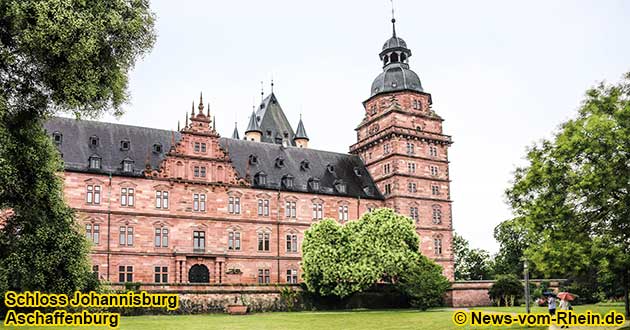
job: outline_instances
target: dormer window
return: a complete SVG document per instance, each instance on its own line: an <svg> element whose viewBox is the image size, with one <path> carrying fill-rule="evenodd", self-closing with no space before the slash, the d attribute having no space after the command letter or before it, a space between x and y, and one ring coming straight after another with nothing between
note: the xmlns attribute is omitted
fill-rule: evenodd
<svg viewBox="0 0 630 330"><path fill-rule="evenodd" d="M338 180L334 182L335 190L339 193L345 194L347 192L347 188L346 184L342 181L340 180Z"/></svg>
<svg viewBox="0 0 630 330"><path fill-rule="evenodd" d="M356 176L360 177L362 176L361 169L358 167L354 167L354 169L353 170Z"/></svg>
<svg viewBox="0 0 630 330"><path fill-rule="evenodd" d="M306 170L310 169L310 164L308 160L303 160L300 164L300 169L305 171Z"/></svg>
<svg viewBox="0 0 630 330"><path fill-rule="evenodd" d="M289 134L286 132L284 132L284 138L289 138Z"/></svg>
<svg viewBox="0 0 630 330"><path fill-rule="evenodd" d="M254 182L256 185L263 186L267 184L267 177L266 173L262 172L260 172L256 174L254 178Z"/></svg>
<svg viewBox="0 0 630 330"><path fill-rule="evenodd" d="M91 155L89 159L89 168L92 169L100 169L101 167L101 157L97 155Z"/></svg>
<svg viewBox="0 0 630 330"><path fill-rule="evenodd" d="M96 136L91 136L89 139L89 144L91 148L95 148L98 147L99 143L99 138Z"/></svg>
<svg viewBox="0 0 630 330"><path fill-rule="evenodd" d="M311 178L310 180L309 178L308 184L309 190L314 191L319 191L320 189L320 180L317 178Z"/></svg>
<svg viewBox="0 0 630 330"><path fill-rule="evenodd" d="M157 143L153 145L153 153L159 154L162 153L162 145L158 143Z"/></svg>
<svg viewBox="0 0 630 330"><path fill-rule="evenodd" d="M288 174L282 178L282 186L283 184L284 188L291 189L294 187L294 178L292 175Z"/></svg>
<svg viewBox="0 0 630 330"><path fill-rule="evenodd" d="M363 190L366 195L371 196L374 194L374 188L371 186L367 186L363 187Z"/></svg>
<svg viewBox="0 0 630 330"><path fill-rule="evenodd" d="M130 149L130 141L128 140L122 140L120 144L120 150L122 151L126 151Z"/></svg>
<svg viewBox="0 0 630 330"><path fill-rule="evenodd" d="M54 132L53 135L53 142L58 145L61 145L62 143L62 134L59 132Z"/></svg>
<svg viewBox="0 0 630 330"><path fill-rule="evenodd" d="M249 164L252 165L257 165L258 163L258 157L256 155L252 154L250 155L249 156Z"/></svg>
<svg viewBox="0 0 630 330"><path fill-rule="evenodd" d="M272 131L271 130L267 130L266 132L268 137L271 137L272 135Z"/></svg>
<svg viewBox="0 0 630 330"><path fill-rule="evenodd" d="M275 162L275 166L278 168L283 168L285 164L284 161L285 160L281 157L277 157L279 158L276 158Z"/></svg>
<svg viewBox="0 0 630 330"><path fill-rule="evenodd" d="M333 174L335 173L335 169L333 165L332 164L328 164L327 167L326 166L328 172Z"/></svg>
<svg viewBox="0 0 630 330"><path fill-rule="evenodd" d="M128 173L133 173L134 161L129 158L126 158L126 159L122 161L122 164L123 172Z"/></svg>

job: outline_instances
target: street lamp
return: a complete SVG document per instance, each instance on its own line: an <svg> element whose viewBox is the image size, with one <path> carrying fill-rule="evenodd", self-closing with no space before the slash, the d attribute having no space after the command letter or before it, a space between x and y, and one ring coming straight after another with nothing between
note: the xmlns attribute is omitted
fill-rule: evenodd
<svg viewBox="0 0 630 330"><path fill-rule="evenodd" d="M529 278L528 265L527 260L524 260L524 274L525 286L524 290L525 292L526 312L530 314L530 301L529 282Z"/></svg>

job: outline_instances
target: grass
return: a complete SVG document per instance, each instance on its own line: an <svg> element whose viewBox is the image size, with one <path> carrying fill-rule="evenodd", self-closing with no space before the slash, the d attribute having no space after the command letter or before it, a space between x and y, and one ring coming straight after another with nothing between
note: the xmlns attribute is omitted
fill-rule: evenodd
<svg viewBox="0 0 630 330"><path fill-rule="evenodd" d="M146 316L122 317L120 329L124 330L147 329L180 330L201 330L228 329L232 330L249 329L290 329L294 330L313 329L331 330L336 329L445 329L473 329L469 326L458 327L453 324L451 319L453 311L445 309L436 309L422 312L414 310L345 311L313 312L275 313L261 313L242 316L232 316L221 314L175 316ZM620 311L624 310L622 306L609 306L590 305L576 307L576 312L582 312L587 310L603 313L613 309ZM484 307L477 309L482 310L501 312L524 312L524 307ZM54 328L5 327L0 324L0 329L52 329ZM535 307L533 312L546 312L545 307ZM527 329L522 327L511 327L508 329ZM83 327L90 330L103 329L94 327L90 328ZM532 330L545 328L526 328ZM484 329L499 329L488 327Z"/></svg>

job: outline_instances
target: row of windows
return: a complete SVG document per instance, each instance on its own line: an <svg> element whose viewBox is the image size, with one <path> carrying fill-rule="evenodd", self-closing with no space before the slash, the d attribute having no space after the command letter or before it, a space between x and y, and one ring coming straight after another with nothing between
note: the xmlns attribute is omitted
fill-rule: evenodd
<svg viewBox="0 0 630 330"><path fill-rule="evenodd" d="M97 205L101 203L101 186L97 185L88 185L86 195L86 204ZM135 202L135 192L134 188L121 188L121 206L133 207ZM155 198L155 207L158 209L169 209L169 191L156 191ZM193 211L206 212L206 194L198 194L196 192L193 196ZM270 216L270 199L258 199L257 204L257 214L260 216ZM241 204L240 197L231 197L228 198L228 213L233 214L241 214ZM285 217L294 219L297 218L297 203L294 201L286 201L285 208ZM314 202L312 219L323 219L323 204ZM348 220L348 206L339 206L339 220Z"/></svg>
<svg viewBox="0 0 630 330"><path fill-rule="evenodd" d="M407 167L408 173L416 173L416 163L412 162L407 162ZM429 165L430 173L433 176L438 176L439 174L439 169L437 166L433 165ZM383 164L383 174L387 174L391 173L391 164L389 163L385 163L387 164Z"/></svg>
<svg viewBox="0 0 630 330"><path fill-rule="evenodd" d="M169 283L169 271L167 266L154 266L154 283ZM134 268L133 266L125 265L121 265L119 268L119 276L118 278L119 282L133 282ZM259 284L270 284L270 269L258 269L257 275L257 280ZM298 269L288 269L286 272L286 282L294 284L298 282ZM93 275L97 278L99 277L99 266L95 264L92 268ZM233 273L241 274L240 269L238 270L232 269Z"/></svg>
<svg viewBox="0 0 630 330"><path fill-rule="evenodd" d="M411 142L407 142L406 145L406 153L409 155L416 155L415 148L416 150L415 145ZM437 157L438 155L438 148L435 146L430 145L432 146L429 146L428 151L429 156L433 157ZM393 150L393 149L390 143L387 143L383 145L383 154L386 155L390 154ZM371 159L372 158L372 154L371 153L367 153L367 159ZM365 160L365 155L364 158Z"/></svg>
<svg viewBox="0 0 630 330"><path fill-rule="evenodd" d="M194 145L194 152L200 153L198 152L205 153L207 149L206 143L194 142L193 147Z"/></svg>
<svg viewBox="0 0 630 330"><path fill-rule="evenodd" d="M130 226L119 226L119 245L130 247L134 245L134 227ZM169 243L169 229L161 227L155 229L154 242L154 247L168 247ZM100 224L87 223L86 226L86 235L89 241L97 245L100 243ZM205 252L206 240L206 235L205 231L193 231L193 250L201 252ZM228 231L228 250L233 251L241 251L241 232L237 231ZM259 232L257 236L258 240L257 245L257 251L270 251L270 246L271 232ZM298 252L298 234L286 234L286 252Z"/></svg>
<svg viewBox="0 0 630 330"><path fill-rule="evenodd" d="M437 206L433 206L432 211L432 223L435 224L441 224L442 222L442 212L440 206L435 205ZM409 214L410 218L417 222L418 220L419 222L419 210L417 206L411 206L409 209Z"/></svg>

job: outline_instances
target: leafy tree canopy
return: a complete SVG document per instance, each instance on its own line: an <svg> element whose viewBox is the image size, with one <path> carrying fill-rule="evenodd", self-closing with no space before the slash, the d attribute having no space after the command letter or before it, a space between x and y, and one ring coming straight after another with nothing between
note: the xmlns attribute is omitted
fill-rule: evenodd
<svg viewBox="0 0 630 330"><path fill-rule="evenodd" d="M364 214L360 220L341 225L330 219L325 219L314 225L306 232L303 247L303 261L304 279L308 289L321 295L344 297L356 292L365 291L380 281L394 284L409 294L417 305L423 307L440 302L443 294L449 285L447 280L442 276L440 267L419 253L419 239L411 219L397 214L390 209L378 209L378 210Z"/></svg>
<svg viewBox="0 0 630 330"><path fill-rule="evenodd" d="M493 275L493 260L488 251L481 249L471 249L468 241L456 233L454 233L453 242L453 246L455 258L455 276L456 280L485 280L490 279Z"/></svg>
<svg viewBox="0 0 630 330"><path fill-rule="evenodd" d="M563 124L553 138L532 146L527 153L528 165L516 170L513 186L507 190L508 199L517 217L521 218L528 233L529 245L524 254L534 262L538 270L546 274L573 274L587 271L595 265L611 272L625 289L626 315L630 314L628 306L628 284L630 277L630 74L626 74L620 83L613 85L602 83L588 91L576 117Z"/></svg>

